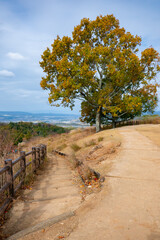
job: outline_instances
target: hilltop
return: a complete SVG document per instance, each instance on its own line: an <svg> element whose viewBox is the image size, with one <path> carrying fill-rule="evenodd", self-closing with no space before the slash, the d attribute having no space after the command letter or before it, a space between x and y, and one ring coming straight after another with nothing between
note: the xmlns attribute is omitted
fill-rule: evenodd
<svg viewBox="0 0 160 240"><path fill-rule="evenodd" d="M160 155L160 145L159 141L160 133L160 125L145 125L121 127L116 129L106 130L96 134L94 128L72 130L71 132L45 138L32 139L24 148L27 150L38 141L38 144L45 141L48 147L48 168L46 167L47 172L41 172L34 184L32 190L27 190L24 196L29 198L25 198L25 209L21 209L23 216L23 224L27 227L26 217L29 216L31 220L28 225L30 232L25 236L26 232L22 231L18 237L10 239L32 240L37 239L41 240L50 239L92 239L108 239L115 240L119 239L144 240L152 239L155 237L159 238L160 219L159 214L160 205L159 201L160 195L159 187ZM105 177L105 181L98 185L95 183L88 184L81 181L74 165L74 159L79 159ZM57 223L51 223L51 220L48 226L43 221L40 228L35 228L33 234L32 223L34 226L34 219L40 222L47 218L47 207L49 203L49 218L53 219L51 215L54 211L58 211L59 216L63 216ZM68 180L73 182L68 192L67 186L56 195L50 187L52 179L55 184L67 178ZM53 198L64 195L60 202L64 200L62 209L54 200L49 198L51 193ZM48 182L46 191L41 192L41 185L43 181ZM62 168L61 174L57 176L55 171L52 172L51 164L59 171ZM20 225L18 220L22 215L17 215L16 221L10 217L10 223L17 222L17 226ZM54 150L65 153L68 157L59 156L55 154ZM39 210L40 217L36 218L36 211L32 209L32 205ZM23 199L19 199L17 204L23 205ZM40 196L49 200L40 202ZM6 229L9 233L9 225L13 231L12 224L9 224ZM67 215L68 211L72 211L72 215ZM69 203L66 199L67 195L69 198ZM14 224L14 232L16 228L16 224ZM69 180L66 174L69 174ZM14 214L14 207L12 212ZM64 218L65 213L67 217ZM41 211L45 208L45 211Z"/></svg>
<svg viewBox="0 0 160 240"><path fill-rule="evenodd" d="M45 164L43 169L37 171L38 174L34 182L29 183L30 187L20 193L21 197L17 199L13 205L13 207L9 213L9 218L4 227L4 234L13 234L25 228L31 227L31 225L37 224L37 220L42 221L46 220L51 217L54 217L67 211L77 209L86 198L92 193L100 191L102 183L96 179L90 178L89 168L93 169L102 175L111 168L110 156L114 157L120 146L121 142L116 130L110 130L95 134L95 127L91 128L79 129L72 130L68 133L64 133L59 135L51 135L47 137L36 137L24 143L21 149L29 152L32 147L43 143L47 145L48 156L48 160ZM82 162L83 162L84 168L77 168L75 158ZM58 156L55 151L66 154L67 157ZM20 224L20 220L23 215L23 224ZM55 210L51 212L51 206L54 206ZM44 205L45 203L45 215L43 211ZM50 199L50 201L46 203L46 199ZM24 208L29 210L25 210L26 216L24 214ZM32 223L30 220L32 217ZM37 202L35 206L35 201Z"/></svg>

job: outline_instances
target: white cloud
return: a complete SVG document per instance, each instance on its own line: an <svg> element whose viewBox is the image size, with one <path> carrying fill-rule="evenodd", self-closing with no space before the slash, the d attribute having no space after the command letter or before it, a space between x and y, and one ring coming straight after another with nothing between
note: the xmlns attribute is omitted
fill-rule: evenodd
<svg viewBox="0 0 160 240"><path fill-rule="evenodd" d="M9 52L7 55L10 59L17 60L25 60L25 57L22 55L18 53Z"/></svg>
<svg viewBox="0 0 160 240"><path fill-rule="evenodd" d="M0 76L7 77L12 77L16 75L12 72L7 70L0 70Z"/></svg>

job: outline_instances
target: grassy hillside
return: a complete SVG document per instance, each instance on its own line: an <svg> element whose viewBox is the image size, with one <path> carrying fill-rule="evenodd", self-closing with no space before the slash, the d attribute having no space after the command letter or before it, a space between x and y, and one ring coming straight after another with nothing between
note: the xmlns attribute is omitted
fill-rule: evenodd
<svg viewBox="0 0 160 240"><path fill-rule="evenodd" d="M23 145L23 150L28 151L30 150L32 146L36 146L38 144L47 144L47 150L49 155L55 150L65 153L69 156L69 161L74 164L74 159L76 158L98 171L103 175L103 172L109 170L112 165L112 156L114 156L120 148L121 144L121 137L117 129L105 130L95 134L95 127L89 127L87 128L82 128L71 130L70 132L57 135L51 135L47 137L40 137L32 139L24 146Z"/></svg>
<svg viewBox="0 0 160 240"><path fill-rule="evenodd" d="M65 133L69 131L69 129L45 123L39 123L35 124L30 122L22 122L14 123L12 122L8 124L2 123L0 125L0 159L2 164L0 164L1 165L3 165L3 159L8 158L12 158L11 152L12 154L13 150L17 149L17 145L23 141L27 141L34 137L45 137L49 135L53 135L58 134Z"/></svg>
<svg viewBox="0 0 160 240"><path fill-rule="evenodd" d="M13 144L16 145L24 140L28 140L32 137L37 136L44 136L42 137L48 136L48 135L57 133L58 134L66 132L69 130L62 127L58 127L58 126L45 123L37 123L37 124L30 122L19 122L17 123L11 122L8 124L1 123L0 126L1 135L5 130L6 135L8 130L9 134L10 132L10 137L14 138L13 139Z"/></svg>

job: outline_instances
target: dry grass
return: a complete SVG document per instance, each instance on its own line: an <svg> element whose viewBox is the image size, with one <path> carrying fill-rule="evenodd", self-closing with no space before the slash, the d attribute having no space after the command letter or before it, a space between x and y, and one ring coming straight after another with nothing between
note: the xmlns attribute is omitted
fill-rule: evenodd
<svg viewBox="0 0 160 240"><path fill-rule="evenodd" d="M69 155L68 159L71 164L73 171L75 168L79 171L75 170L85 179L89 179L88 183L85 184L90 184L91 181L93 186L95 182L95 190L99 184L98 180L92 179L92 175L90 169L90 168L95 170L101 174L103 177L107 172L111 170L113 162L112 159L118 150L118 146L120 146L121 138L117 130L105 130L99 133L95 133L95 128L86 128L84 129L77 129L73 130L69 133L59 135L55 135L46 137L36 137L25 143L21 150L28 152L34 147L40 144L46 144L48 153L52 153L53 150L58 150L63 152ZM25 181L25 187L26 185L30 186L30 183L32 183L34 176L33 177L31 166L28 169L28 175ZM77 167L75 159L77 159L83 162L82 167ZM27 161L31 161L30 160L28 155ZM18 153L16 157L17 158L20 154ZM50 154L47 155L50 156Z"/></svg>
<svg viewBox="0 0 160 240"><path fill-rule="evenodd" d="M69 139L68 137L67 143L68 147L66 148L65 149L65 153L71 156L73 152L75 157L89 166L99 172L103 175L105 171L107 173L111 169L114 156L117 154L119 148L122 140L120 135L117 129L105 130L98 133L90 132L90 134L89 134L85 132L85 128L81 133L83 137L81 137L79 132L74 131L74 143L75 144L82 148L77 151L73 151L73 150L68 143L68 140L72 145L73 143L72 137ZM77 137L77 133L79 136L77 140L75 140L75 137Z"/></svg>
<svg viewBox="0 0 160 240"><path fill-rule="evenodd" d="M90 127L92 128L78 129L72 130L68 133L58 135L53 135L46 137L36 137L25 143L21 150L28 152L32 150L32 148L40 144L46 144L48 153L52 153L54 149L55 150L62 151L70 156L75 155L73 156L85 162L90 165L89 166L93 167L103 161L108 160L108 156L115 153L121 141L121 137L116 129L112 130L105 130L95 134L95 127ZM19 155L19 152L15 157L16 159ZM71 161L74 162L73 160L71 157Z"/></svg>
<svg viewBox="0 0 160 240"><path fill-rule="evenodd" d="M75 153L76 152L78 151L82 148L80 146L75 143L71 145L71 147Z"/></svg>
<svg viewBox="0 0 160 240"><path fill-rule="evenodd" d="M0 168L3 168L4 166L4 159L2 158L0 158Z"/></svg>
<svg viewBox="0 0 160 240"><path fill-rule="evenodd" d="M88 142L84 143L84 146L87 147L93 146L97 144L96 143L95 139L92 139Z"/></svg>
<svg viewBox="0 0 160 240"><path fill-rule="evenodd" d="M104 141L102 140L105 138L101 137L98 137L98 142Z"/></svg>
<svg viewBox="0 0 160 240"><path fill-rule="evenodd" d="M71 154L68 158L68 162L69 161L71 165L70 165L73 170L77 167L76 159L75 152L73 152L72 155Z"/></svg>
<svg viewBox="0 0 160 240"><path fill-rule="evenodd" d="M112 164L110 163L110 159L114 157L118 150L121 143L121 137L117 129L105 130L95 134L95 128L91 127L92 128L79 129L75 129L68 133L63 134L56 136L41 139L39 141L43 140L42 143L47 144L48 151L56 150L61 151L69 156L69 160L74 170L75 166L74 167L75 162L74 159L76 158L82 161L93 168L97 169L101 172L105 169L110 169ZM107 162L105 167L101 165L102 162Z"/></svg>
<svg viewBox="0 0 160 240"><path fill-rule="evenodd" d="M58 149L56 150L60 151L64 150L67 146L67 145L68 144L64 143L62 144L56 148Z"/></svg>
<svg viewBox="0 0 160 240"><path fill-rule="evenodd" d="M121 142L121 138L117 130L116 129L106 130L102 131L98 133L95 133L95 128L93 127L89 127L91 128L84 128L71 130L69 133L66 133L58 135L51 135L47 137L36 137L25 143L21 150L27 152L31 151L32 147L34 147L40 144L46 144L48 153L52 153L53 150L56 150L61 151L71 156L74 152L76 156L77 157L83 160L84 158L85 160L88 155L90 151L91 152L93 148L99 146L101 143L104 149L108 148L108 144L111 143L116 146ZM95 152L103 152L102 149L96 149L96 151ZM110 145L111 151L112 152L114 152L114 147ZM19 153L15 155L15 158L19 157ZM91 155L95 158L95 153L94 154ZM104 154L106 154L105 151Z"/></svg>

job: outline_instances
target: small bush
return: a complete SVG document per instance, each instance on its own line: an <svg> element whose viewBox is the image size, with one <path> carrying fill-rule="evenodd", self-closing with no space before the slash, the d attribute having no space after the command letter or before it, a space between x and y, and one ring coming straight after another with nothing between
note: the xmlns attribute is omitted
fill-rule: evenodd
<svg viewBox="0 0 160 240"><path fill-rule="evenodd" d="M99 137L98 139L98 143L99 142L103 141L104 138L103 137Z"/></svg>
<svg viewBox="0 0 160 240"><path fill-rule="evenodd" d="M58 148L56 149L60 151L67 147L67 143L66 145L65 143L57 147Z"/></svg>
<svg viewBox="0 0 160 240"><path fill-rule="evenodd" d="M51 145L50 144L47 148L47 152L50 153L52 153L53 149L53 146Z"/></svg>
<svg viewBox="0 0 160 240"><path fill-rule="evenodd" d="M96 145L95 139L94 141L93 139L89 141L90 142L85 143L85 147L87 147L91 146Z"/></svg>
<svg viewBox="0 0 160 240"><path fill-rule="evenodd" d="M75 152L76 152L82 148L76 144L72 144L71 147Z"/></svg>
<svg viewBox="0 0 160 240"><path fill-rule="evenodd" d="M25 178L24 183L25 186L32 184L30 183L33 182L34 178L34 175L31 171Z"/></svg>
<svg viewBox="0 0 160 240"><path fill-rule="evenodd" d="M72 169L75 169L77 166L76 158L75 153L72 153L72 154L69 159L70 164L71 162Z"/></svg>

